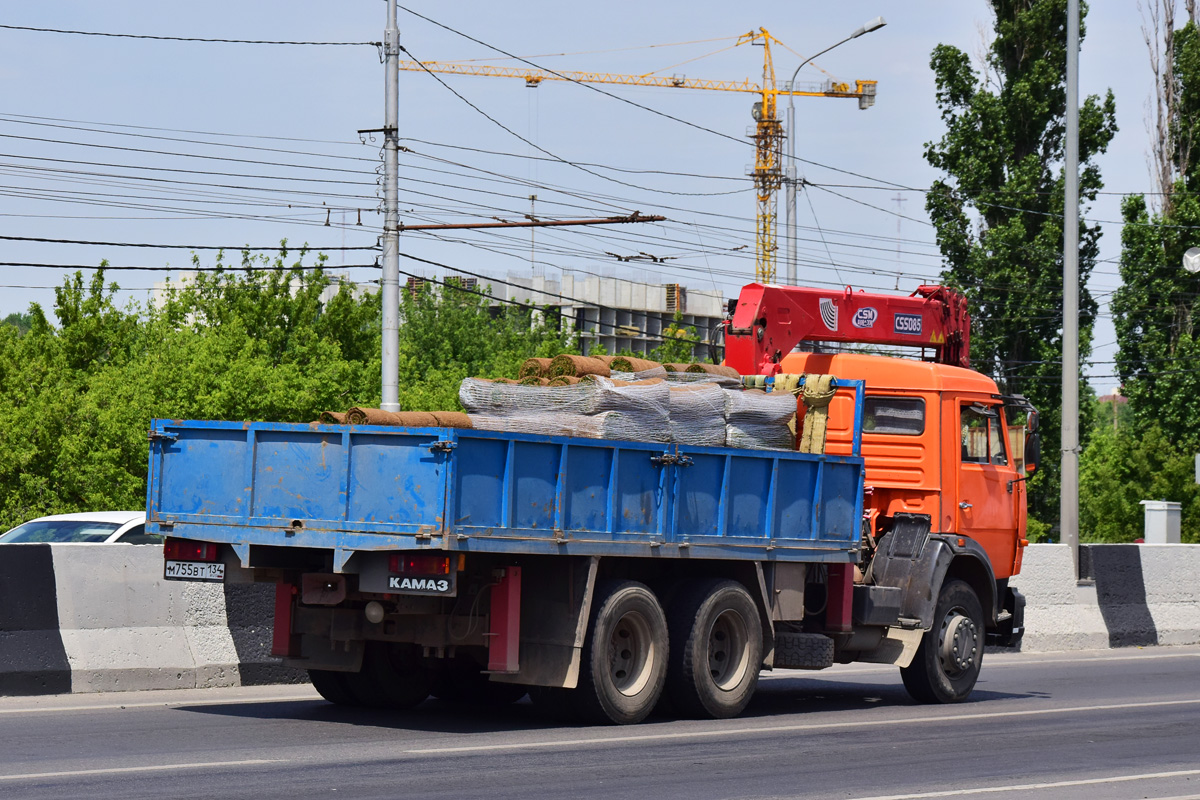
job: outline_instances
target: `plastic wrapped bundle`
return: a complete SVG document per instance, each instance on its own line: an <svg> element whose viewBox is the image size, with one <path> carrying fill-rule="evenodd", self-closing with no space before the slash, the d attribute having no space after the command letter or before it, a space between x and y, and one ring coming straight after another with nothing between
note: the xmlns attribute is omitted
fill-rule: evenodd
<svg viewBox="0 0 1200 800"><path fill-rule="evenodd" d="M475 429L545 435L666 443L670 434L666 426L648 427L639 415L618 411L607 411L591 415L555 413L501 415L473 414L470 418Z"/></svg>
<svg viewBox="0 0 1200 800"><path fill-rule="evenodd" d="M786 426L749 423L727 424L725 428L726 446L744 449L768 449L795 450L795 437L792 431Z"/></svg>
<svg viewBox="0 0 1200 800"><path fill-rule="evenodd" d="M643 381L628 383L590 375L588 380L560 386L522 385L505 385L473 378L465 379L460 386L459 400L470 414L499 418L521 418L511 426L495 427L501 424L489 422L490 429L558 435L576 435L597 438L624 438L636 441L665 441L669 433L670 390L664 381ZM550 420L551 416L590 418L606 415L599 422Z"/></svg>
<svg viewBox="0 0 1200 800"><path fill-rule="evenodd" d="M670 427L671 441L680 444L707 446L724 446L726 438L725 407L724 393L719 386L711 382L670 386Z"/></svg>
<svg viewBox="0 0 1200 800"><path fill-rule="evenodd" d="M730 388L742 386L740 379L717 374L711 374L703 372L667 371L665 379L673 384L713 384Z"/></svg>
<svg viewBox="0 0 1200 800"><path fill-rule="evenodd" d="M611 373L611 377L616 380L635 381L639 380L660 379L666 379L669 374L661 365L657 365L644 370L630 372L613 369Z"/></svg>
<svg viewBox="0 0 1200 800"><path fill-rule="evenodd" d="M789 425L797 410L797 399L789 393L767 393L756 390L725 390L726 444L731 447L754 449L795 449L795 437Z"/></svg>

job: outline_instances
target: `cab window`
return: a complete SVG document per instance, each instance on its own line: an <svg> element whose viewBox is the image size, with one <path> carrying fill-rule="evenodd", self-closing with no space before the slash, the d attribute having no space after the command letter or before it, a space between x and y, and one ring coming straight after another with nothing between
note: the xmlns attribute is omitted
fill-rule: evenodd
<svg viewBox="0 0 1200 800"><path fill-rule="evenodd" d="M1006 454L999 415L996 408L978 404L968 405L961 408L961 440L962 462L969 463L1007 465L1008 459Z"/></svg>
<svg viewBox="0 0 1200 800"><path fill-rule="evenodd" d="M920 436L925 430L925 400L918 398L873 396L864 398L863 413L863 433L892 434Z"/></svg>

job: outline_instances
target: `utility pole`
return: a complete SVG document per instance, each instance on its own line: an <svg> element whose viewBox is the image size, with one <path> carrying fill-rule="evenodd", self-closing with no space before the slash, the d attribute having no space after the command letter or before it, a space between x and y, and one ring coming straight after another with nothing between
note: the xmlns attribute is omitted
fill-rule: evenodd
<svg viewBox="0 0 1200 800"><path fill-rule="evenodd" d="M383 269L381 290L382 314L382 330L381 409L387 411L399 411L398 388L399 267L398 241L399 236L398 201L398 91L399 37L396 0L387 0L387 25L384 38L385 66L385 100L384 141L385 160L384 189Z"/></svg>
<svg viewBox="0 0 1200 800"><path fill-rule="evenodd" d="M796 137L794 104L789 95L789 102L786 135L788 142L788 161L786 169L786 220L787 224L786 237L786 285L797 286L797 185L798 177L795 156L795 143ZM787 88L791 91L794 84L789 84Z"/></svg>
<svg viewBox="0 0 1200 800"><path fill-rule="evenodd" d="M1069 546L1076 577L1079 578L1079 396L1078 310L1079 303L1078 257L1079 253L1078 124L1078 60L1080 19L1079 0L1067 0L1066 79L1066 111L1064 225L1062 397L1060 524L1060 540Z"/></svg>

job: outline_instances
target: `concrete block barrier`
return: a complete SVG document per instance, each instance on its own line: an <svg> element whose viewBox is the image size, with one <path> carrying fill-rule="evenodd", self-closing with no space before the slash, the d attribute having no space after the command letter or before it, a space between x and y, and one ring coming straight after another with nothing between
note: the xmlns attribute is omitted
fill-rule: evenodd
<svg viewBox="0 0 1200 800"><path fill-rule="evenodd" d="M270 584L222 585L162 580L162 547L150 545L62 545L30 544L0 546L0 695L14 695L229 686L297 682L307 679L303 672L284 667L270 655L275 588ZM1079 551L1083 582L1076 582L1066 545L1032 545L1025 550L1022 573L1011 581L1027 597L1025 651L1051 651L1200 643L1200 547L1187 545L1084 545Z"/></svg>
<svg viewBox="0 0 1200 800"><path fill-rule="evenodd" d="M1080 546L1080 582L1075 581L1067 545L1032 545L1025 550L1022 571L1011 583L1026 595L1026 633L1021 649L1037 651L1067 650L1133 646L1200 644L1200 547L1194 545L1094 544Z"/></svg>
<svg viewBox="0 0 1200 800"><path fill-rule="evenodd" d="M227 586L162 580L162 547L150 545L6 545L0 552L0 695L211 687L300 681L304 673L282 667L270 654L274 586L266 585Z"/></svg>

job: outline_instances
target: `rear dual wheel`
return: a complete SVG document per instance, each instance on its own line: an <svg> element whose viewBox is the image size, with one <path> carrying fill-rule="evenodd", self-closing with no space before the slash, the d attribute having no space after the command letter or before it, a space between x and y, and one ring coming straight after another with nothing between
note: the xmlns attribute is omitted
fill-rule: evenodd
<svg viewBox="0 0 1200 800"><path fill-rule="evenodd" d="M639 722L651 712L660 698L666 678L669 638L665 614L653 592L643 584L632 581L611 581L598 585L593 603L588 635L582 656L578 688L568 695L576 711L588 721L627 724Z"/></svg>
<svg viewBox="0 0 1200 800"><path fill-rule="evenodd" d="M429 696L431 685L430 673L423 663L418 645L368 641L366 645L361 669L357 672L344 672L324 670L307 670L313 686L324 699L339 705L405 710L417 705Z"/></svg>
<svg viewBox="0 0 1200 800"><path fill-rule="evenodd" d="M667 689L669 698L678 712L691 717L734 718L746 708L755 690L762 661L763 642L759 612L747 590L735 581L718 579L701 582L687 588L672 605L670 619L670 656Z"/></svg>

